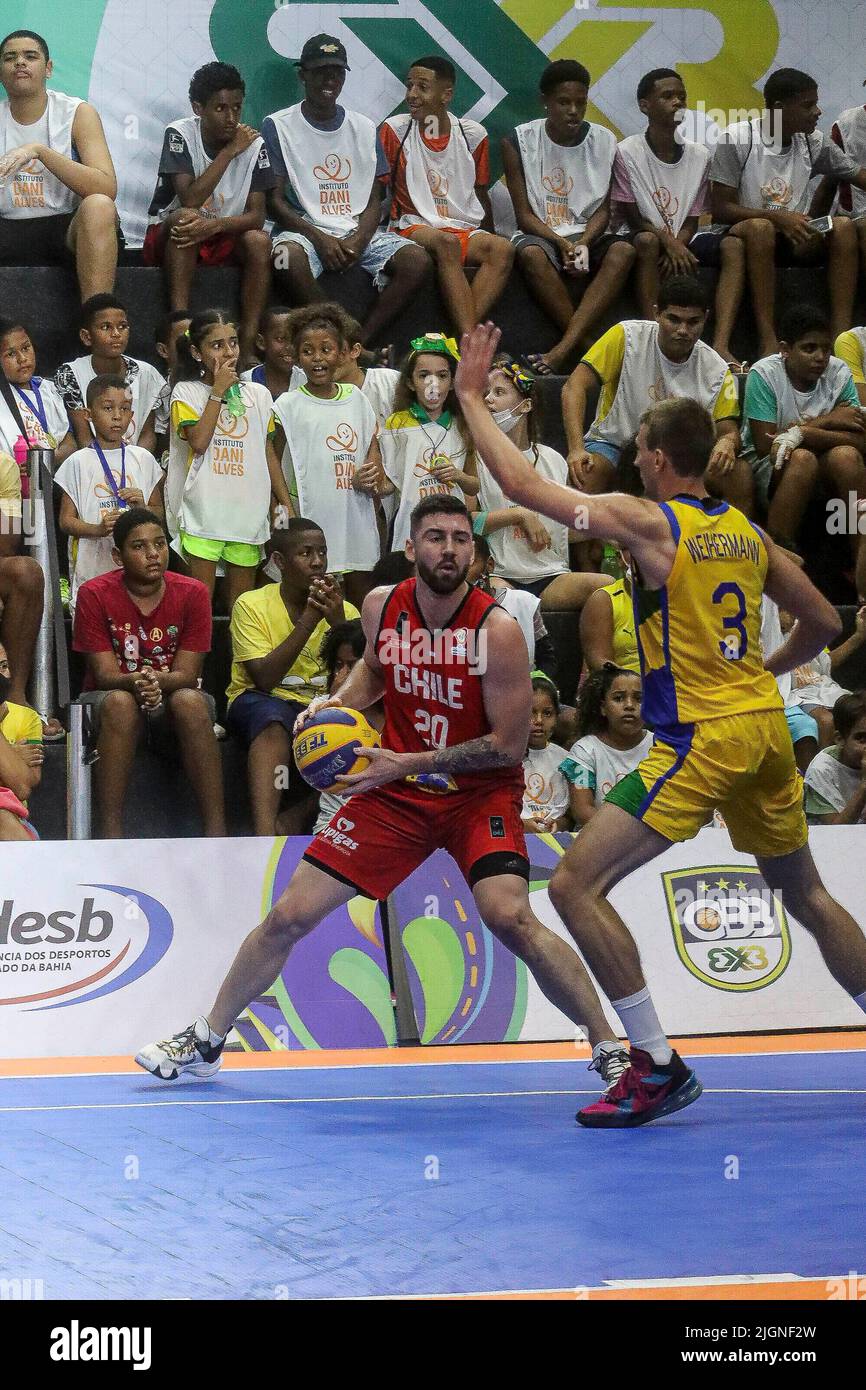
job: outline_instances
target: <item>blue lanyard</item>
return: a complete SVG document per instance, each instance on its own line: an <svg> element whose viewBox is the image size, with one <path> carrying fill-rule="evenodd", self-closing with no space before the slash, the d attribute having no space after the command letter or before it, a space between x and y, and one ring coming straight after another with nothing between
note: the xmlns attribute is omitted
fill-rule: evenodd
<svg viewBox="0 0 866 1390"><path fill-rule="evenodd" d="M35 394L35 398L31 400L21 388L15 385L14 389L24 404L38 420L44 432L48 435L47 412L42 400L38 379L33 377L31 384Z"/></svg>
<svg viewBox="0 0 866 1390"><path fill-rule="evenodd" d="M98 442L94 439L91 443L91 447L95 450L100 461L107 482L114 496L119 508L127 507L128 503L119 497L119 491L126 488L125 451L125 444L121 444L121 480L119 489L115 481L113 473Z"/></svg>

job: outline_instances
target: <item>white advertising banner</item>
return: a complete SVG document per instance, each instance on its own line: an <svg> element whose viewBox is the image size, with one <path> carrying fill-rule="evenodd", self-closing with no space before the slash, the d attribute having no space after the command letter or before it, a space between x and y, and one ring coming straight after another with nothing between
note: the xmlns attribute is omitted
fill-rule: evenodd
<svg viewBox="0 0 866 1390"><path fill-rule="evenodd" d="M0 911L0 1058L130 1054L146 1041L172 1033L208 1007L240 943L285 885L307 841L252 839L4 845ZM826 972L812 939L767 891L750 860L734 851L722 831L705 831L687 846L677 847L615 888L612 901L634 931L663 1024L672 1035L863 1025L863 1015ZM543 998L534 984L472 916L472 897L447 857L434 856L395 897L396 924L406 952L421 1037L425 1042L572 1039L575 1028ZM238 1046L251 1049L383 1045L395 1039L379 917L372 903L357 897L299 944L282 976L240 1021ZM856 827L813 831L811 847L828 888L863 923L866 918L866 830ZM544 888L567 837L532 837L532 904L540 920L565 935ZM431 890L448 887L447 904Z"/></svg>

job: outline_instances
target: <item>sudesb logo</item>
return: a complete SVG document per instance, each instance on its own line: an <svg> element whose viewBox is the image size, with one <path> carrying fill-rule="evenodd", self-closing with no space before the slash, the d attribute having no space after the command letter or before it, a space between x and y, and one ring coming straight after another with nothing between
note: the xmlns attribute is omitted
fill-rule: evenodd
<svg viewBox="0 0 866 1390"><path fill-rule="evenodd" d="M97 906L97 898L86 895L79 906L48 911L21 910L15 899L0 899L0 971L11 986L10 976L27 976L35 985L40 974L48 988L0 994L0 1005L31 1005L37 1011L87 1002L125 987L154 968L167 952L173 938L173 920L163 903L134 888L105 884L83 884L78 886L121 899L123 905ZM50 976L60 976L63 983L52 983ZM127 959L129 963L117 973Z"/></svg>

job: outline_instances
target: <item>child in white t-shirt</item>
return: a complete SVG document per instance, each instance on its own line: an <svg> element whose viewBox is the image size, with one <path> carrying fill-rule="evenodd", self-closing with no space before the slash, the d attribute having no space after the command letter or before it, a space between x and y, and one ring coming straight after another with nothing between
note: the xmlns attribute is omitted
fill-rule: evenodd
<svg viewBox="0 0 866 1390"><path fill-rule="evenodd" d="M161 517L163 473L154 457L142 447L123 443L133 409L123 377L100 375L88 384L86 398L88 419L94 435L92 444L73 453L58 469L54 479L63 492L59 515L59 528L69 536L70 609L74 610L80 584L117 568L111 532L121 511L133 506L146 507Z"/></svg>
<svg viewBox="0 0 866 1390"><path fill-rule="evenodd" d="M187 334L178 339L178 363L171 401L171 432L166 498L167 521L194 578L202 580L213 594L218 564L225 565L229 612L240 594L254 587L263 545L270 533L271 501L288 508L290 500L272 439L275 428L272 398L266 387L256 383L239 381L236 370L239 353L237 329L232 314L212 308L193 317Z"/></svg>
<svg viewBox="0 0 866 1390"><path fill-rule="evenodd" d="M411 341L411 351L402 365L393 414L387 420L381 436L382 466L391 486L386 490L400 494L390 548L402 551L409 536L411 512L417 503L433 494L446 494L474 498L479 492L476 457L453 387L453 375L459 359L456 343L441 333L429 333Z"/></svg>
<svg viewBox="0 0 866 1390"><path fill-rule="evenodd" d="M805 775L804 806L808 821L814 824L858 824L866 821L866 691L844 694L835 704L833 714L837 740L835 745L818 753L809 766Z"/></svg>
<svg viewBox="0 0 866 1390"><path fill-rule="evenodd" d="M835 733L833 710L838 700L848 692L834 679L832 673L866 642L866 604L857 611L854 633L832 650L826 648L810 661L791 672L791 690L788 705L800 707L817 722L820 734L820 747L825 748L834 742ZM793 626L791 614L781 611L779 617L783 633L787 635Z"/></svg>
<svg viewBox="0 0 866 1390"><path fill-rule="evenodd" d="M571 787L570 804L576 828L586 825L598 811L612 787L635 770L649 751L654 737L646 730L641 714L641 681L638 675L607 662L588 677L581 688L578 701L580 737L560 767Z"/></svg>
<svg viewBox="0 0 866 1390"><path fill-rule="evenodd" d="M55 467L76 448L65 407L52 381L36 376L36 353L28 330L12 318L0 320L0 369L10 384L24 428L24 436L36 445L55 449ZM0 396L0 452L14 457L15 444L21 436L21 428L6 401Z"/></svg>
<svg viewBox="0 0 866 1390"><path fill-rule="evenodd" d="M103 293L92 296L81 307L79 336L88 353L61 365L56 374L54 381L68 414L75 437L80 447L88 446L91 436L86 406L86 387L95 376L105 374L123 376L131 393L132 414L125 442L140 445L153 453L155 446L155 410L164 382L158 370L149 363L125 355L131 329L126 308L113 294Z"/></svg>
<svg viewBox="0 0 866 1390"><path fill-rule="evenodd" d="M559 712L558 691L546 676L535 675L532 680L533 698L528 749L523 762L524 792L521 816L524 830L539 834L568 829L570 825L569 809L569 786L559 767L567 755L566 751L551 740Z"/></svg>
<svg viewBox="0 0 866 1390"><path fill-rule="evenodd" d="M360 606L369 589L371 572L380 552L376 502L383 485L376 419L372 406L358 387L337 380L349 352L344 313L339 305L319 304L297 309L292 319L294 358L308 378L302 388L282 394L273 406L281 428L276 445L282 444L282 466L295 513L314 521L326 535L331 573L342 574L347 601Z"/></svg>

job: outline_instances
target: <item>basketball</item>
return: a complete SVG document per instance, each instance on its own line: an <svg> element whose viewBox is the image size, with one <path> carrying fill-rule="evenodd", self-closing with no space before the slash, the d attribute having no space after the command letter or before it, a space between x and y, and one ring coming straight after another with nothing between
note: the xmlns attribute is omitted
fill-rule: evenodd
<svg viewBox="0 0 866 1390"><path fill-rule="evenodd" d="M293 751L297 768L309 785L321 792L338 792L345 789L338 784L338 779L346 774L363 771L370 761L361 755L363 749L380 746L380 736L359 712L338 706L331 706L323 709L309 720L294 738Z"/></svg>

